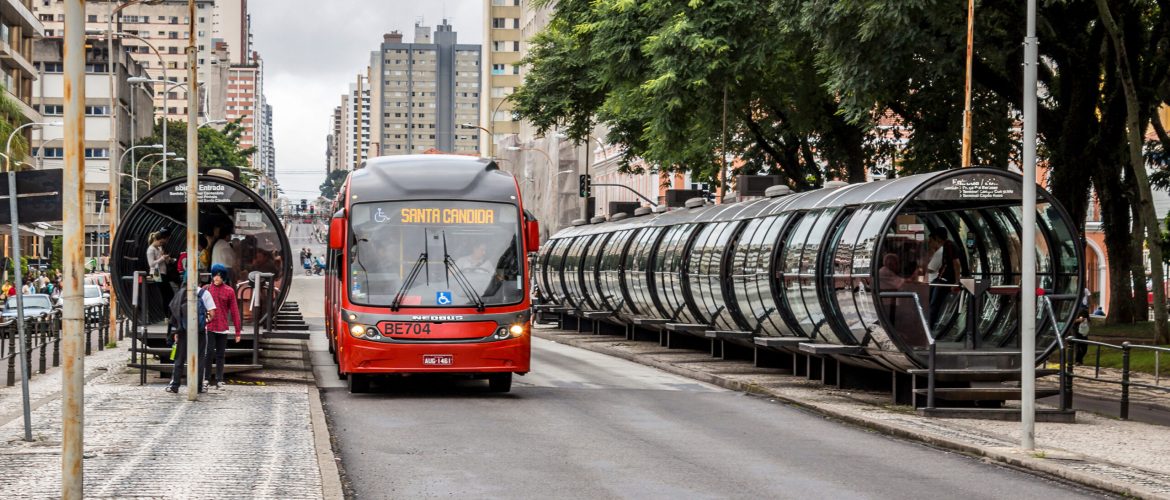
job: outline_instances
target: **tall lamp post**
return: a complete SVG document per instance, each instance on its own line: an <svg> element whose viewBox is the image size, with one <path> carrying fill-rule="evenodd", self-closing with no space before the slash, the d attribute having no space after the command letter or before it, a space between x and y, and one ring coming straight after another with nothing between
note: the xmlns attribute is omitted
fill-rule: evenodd
<svg viewBox="0 0 1170 500"><path fill-rule="evenodd" d="M132 174L136 179L138 176L138 168L144 160L153 156L162 156L164 160L177 155L172 151L168 151L164 153L153 153L142 156L134 165ZM132 187L132 197L136 201L138 200L137 189L137 184L135 183Z"/></svg>
<svg viewBox="0 0 1170 500"><path fill-rule="evenodd" d="M187 254L193 260L198 254L198 166L199 162L197 126L190 126L197 123L198 101L198 73L196 17L196 0L188 0L188 44L187 51L188 81L192 84L188 87L187 122L187 169L186 230ZM196 265L186 265L187 323L186 361L188 387L187 394L188 401L196 401L202 382L198 376L198 316L196 290L198 286L198 270Z"/></svg>
<svg viewBox="0 0 1170 500"><path fill-rule="evenodd" d="M1020 340L1021 356L1021 397L1022 449L1034 450L1035 396L1035 377L1036 355L1035 349L1037 288L1036 279L1035 229L1036 223L1036 154L1038 41L1035 30L1036 20L1036 0L1028 0L1027 5L1024 64L1023 135L1022 195L1021 276Z"/></svg>
<svg viewBox="0 0 1170 500"><path fill-rule="evenodd" d="M478 129L489 135L489 141L488 156L494 159L494 137L491 131L484 127L477 125L469 123L462 123L457 126L464 129L474 128Z"/></svg>
<svg viewBox="0 0 1170 500"><path fill-rule="evenodd" d="M46 123L33 122L19 126L10 133L7 140L4 155L8 186L8 197L10 216L12 249L14 273L14 282L18 291L23 288L23 281L21 264L19 221L17 206L16 174L11 157L11 147L13 139L23 129L32 127L61 126L60 122ZM24 351L26 344L24 325L23 294L17 292L17 315L16 319L20 348L20 358L22 385L22 396L24 423L24 441L32 441L31 429L29 391L28 383L29 373L28 359Z"/></svg>

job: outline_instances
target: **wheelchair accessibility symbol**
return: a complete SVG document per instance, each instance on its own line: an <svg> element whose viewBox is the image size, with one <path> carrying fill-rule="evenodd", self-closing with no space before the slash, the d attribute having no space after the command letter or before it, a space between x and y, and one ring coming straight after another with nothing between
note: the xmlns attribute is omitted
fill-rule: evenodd
<svg viewBox="0 0 1170 500"><path fill-rule="evenodd" d="M386 222L390 219L384 212L382 208L378 208L375 213L373 217L375 222L382 223Z"/></svg>
<svg viewBox="0 0 1170 500"><path fill-rule="evenodd" d="M436 303L439 305L448 305L452 303L452 293L448 291L441 291L436 293Z"/></svg>

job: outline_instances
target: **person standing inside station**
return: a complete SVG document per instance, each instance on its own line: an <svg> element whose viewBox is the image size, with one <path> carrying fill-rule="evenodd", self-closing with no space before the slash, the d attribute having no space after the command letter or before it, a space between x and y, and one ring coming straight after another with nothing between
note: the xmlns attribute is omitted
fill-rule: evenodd
<svg viewBox="0 0 1170 500"><path fill-rule="evenodd" d="M236 258L235 251L230 242L232 229L230 225L216 227L213 232L211 248L211 266L213 267L218 264L225 268L225 276L222 278L230 284L234 278L234 271L236 263Z"/></svg>
<svg viewBox="0 0 1170 500"><path fill-rule="evenodd" d="M215 389L221 389L224 385L224 369L229 320L234 324L235 342L241 342L241 320L238 307L235 289L225 281L227 271L222 265L213 264L211 269L212 283L204 288L211 296L219 313L212 318L208 325L208 348L206 353L207 379L211 378L211 367L215 366Z"/></svg>
<svg viewBox="0 0 1170 500"><path fill-rule="evenodd" d="M931 281L930 296L930 320L932 327L938 321L948 296L954 289L954 285L958 285L962 268L960 257L960 251L954 242L950 240L946 229L942 227L935 227L930 230L930 242L936 246L941 254L941 260L937 274Z"/></svg>

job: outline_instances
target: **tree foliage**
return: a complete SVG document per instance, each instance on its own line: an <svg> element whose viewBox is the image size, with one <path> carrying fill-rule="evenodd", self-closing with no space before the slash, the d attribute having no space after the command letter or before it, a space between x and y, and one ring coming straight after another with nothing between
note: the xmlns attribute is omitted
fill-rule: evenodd
<svg viewBox="0 0 1170 500"><path fill-rule="evenodd" d="M244 148L240 146L240 140L244 130L240 119L227 123L221 131L211 127L202 127L198 129L199 156L198 161L200 169L219 167L239 167L241 174L241 182L247 183L257 174L250 166L250 158L256 151L255 147ZM162 157L157 155L145 160L141 161L145 155L157 153L162 151L143 148L135 151L135 156L140 162L137 173L140 184L139 189L140 194L145 192L146 182L151 186L156 186L168 179L186 175L186 163L169 161L165 179L160 165L150 169ZM176 154L172 158L187 158L187 133L186 122L181 120L170 120L167 125L167 150ZM151 136L138 139L136 145L162 144L162 120L155 123L154 132ZM130 177L123 180L122 196L128 202L133 202L130 196ZM133 168L128 157L122 164L123 173L133 174Z"/></svg>
<svg viewBox="0 0 1170 500"><path fill-rule="evenodd" d="M325 180L320 186L321 196L332 201L335 198L342 187L349 173L347 170L335 170L330 172Z"/></svg>
<svg viewBox="0 0 1170 500"><path fill-rule="evenodd" d="M744 160L745 173L766 172L782 174L793 187L804 188L819 184L825 174L857 181L875 160L875 146L865 139L866 124L847 123L814 68L810 36L776 20L791 14L785 5L773 2L655 0L643 2L604 0L559 2L548 27L533 39L533 48L524 63L532 65L523 85L512 95L517 113L530 121L543 133L559 126L571 139L582 143L599 123L609 129L607 141L623 146L625 170L637 169L635 159L662 171L687 171L698 179L714 181L722 163L724 136L728 140L727 151ZM727 129L722 124L726 105Z"/></svg>

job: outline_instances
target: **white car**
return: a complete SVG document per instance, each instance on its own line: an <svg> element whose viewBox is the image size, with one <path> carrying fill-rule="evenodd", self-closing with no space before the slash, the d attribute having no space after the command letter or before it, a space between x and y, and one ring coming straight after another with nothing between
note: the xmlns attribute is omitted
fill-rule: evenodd
<svg viewBox="0 0 1170 500"><path fill-rule="evenodd" d="M87 307L103 305L107 304L107 298L98 285L84 285L84 306Z"/></svg>

